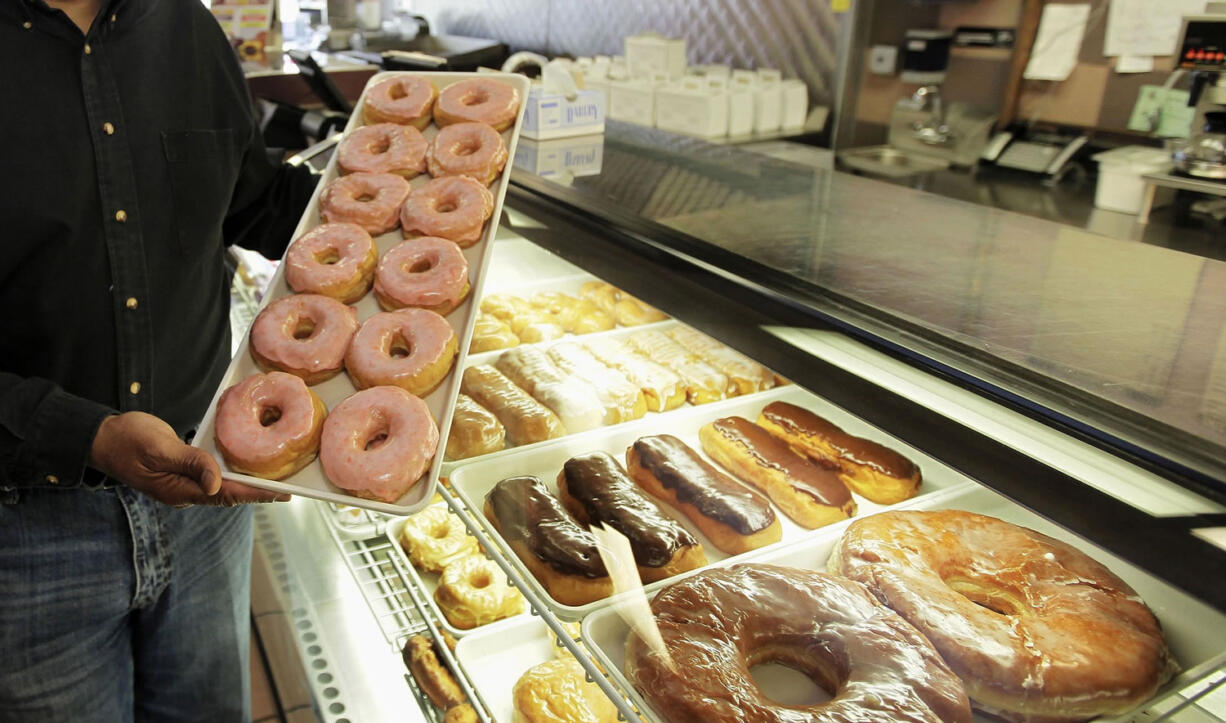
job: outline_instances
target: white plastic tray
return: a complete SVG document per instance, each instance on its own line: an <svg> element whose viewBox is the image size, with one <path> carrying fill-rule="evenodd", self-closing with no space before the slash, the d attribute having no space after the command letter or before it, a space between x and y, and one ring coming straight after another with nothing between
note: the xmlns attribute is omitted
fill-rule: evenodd
<svg viewBox="0 0 1226 723"><path fill-rule="evenodd" d="M607 599L580 606L563 605L554 600L509 548L482 513L485 495L500 481L511 476L530 475L538 477L556 494L556 477L566 460L578 454L601 450L611 454L624 464L626 449L641 436L666 433L674 435L701 453L697 432L702 426L721 417L739 415L754 421L766 403L779 400L791 402L812 410L851 433L875 439L905 455L921 467L923 478L920 497L945 489L970 484L968 479L924 454L894 439L794 384L767 391L668 413L667 420L657 416L609 428L594 430L506 453L495 453L470 464L457 467L449 476L452 485L501 549L502 553L537 590L554 613L565 620L576 620L609 603ZM717 563L729 557L717 548L685 517L663 504L662 509L692 533L703 545L709 564ZM782 541L774 546L815 534L793 522L776 507L782 527ZM887 508L854 494L860 516ZM668 581L658 581L645 586L651 592L665 585ZM839 523L833 526L840 530L847 523Z"/></svg>
<svg viewBox="0 0 1226 723"><path fill-rule="evenodd" d="M463 251L470 267L471 294L446 318L459 337L459 354L452 372L436 390L424 398L439 427L440 439L438 451L426 475L395 503L368 500L345 493L326 480L319 459L283 481L273 481L230 471L216 448L213 425L218 398L225 389L259 371L248 350L249 336L243 340L216 392L193 443L214 455L222 465L223 477L256 487L306 496L397 515L409 514L423 507L431 499L440 471L453 408L460 384L460 371L464 368L468 345L476 315L475 299L480 297L510 175L507 167L492 187L496 203L481 240ZM511 84L519 90L522 104L516 122L502 134L510 156L514 155L530 83L526 77L512 74L479 74L483 77ZM294 234L295 239L320 224L318 199L324 187L338 176L337 158L334 154ZM356 390L344 372L312 389L330 410ZM456 82L478 76L474 73L442 73L384 72L373 75L366 88L390 77L408 75L427 76L440 90ZM280 264L259 309L292 293L284 277L284 264ZM369 293L355 305L361 321L380 311L373 293ZM404 240L398 228L375 238L380 255ZM360 110L355 110L345 130L350 131L364 125ZM423 174L409 182L415 188L429 181L429 175ZM433 124L423 131L427 139L433 139L437 129ZM363 108L361 99L354 108Z"/></svg>
<svg viewBox="0 0 1226 723"><path fill-rule="evenodd" d="M1169 646L1186 672L1169 683L1157 697L1182 688L1198 675L1196 669L1219 665L1226 657L1226 616L1125 561L1101 549L984 487L975 486L919 499L910 507L922 509L960 509L989 515L1036 530L1074 545L1109 568L1132 586L1152 609L1162 623ZM627 626L613 609L605 608L586 618L582 624L582 640L612 678L649 717L655 720L667 720L652 709L627 680L623 668ZM779 565L825 571L830 552L843 531L843 525L823 530L808 540L746 554L744 562ZM782 669L762 674L756 672L757 679L766 686L772 685L769 677L796 673ZM994 720L976 715L976 720Z"/></svg>
<svg viewBox="0 0 1226 723"><path fill-rule="evenodd" d="M392 545L393 553L399 556L413 583L423 591L441 626L457 639L508 620L519 618L527 614L527 604L524 611L516 615L490 624L469 629L463 629L453 626L434 600L434 592L438 587L440 574L418 570L411 562L408 555L401 545L400 534L407 518L396 518L386 525L386 534Z"/></svg>

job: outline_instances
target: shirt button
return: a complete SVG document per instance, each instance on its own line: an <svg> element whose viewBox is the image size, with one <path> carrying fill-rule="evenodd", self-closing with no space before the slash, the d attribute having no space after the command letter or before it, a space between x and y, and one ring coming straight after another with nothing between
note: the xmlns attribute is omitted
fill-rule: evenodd
<svg viewBox="0 0 1226 723"><path fill-rule="evenodd" d="M84 47L84 52L87 56L88 55L92 54L92 50L91 46L87 43Z"/></svg>
<svg viewBox="0 0 1226 723"><path fill-rule="evenodd" d="M104 122L102 126L103 130L106 135L111 135L114 133L115 129L112 123L108 122Z"/></svg>
<svg viewBox="0 0 1226 723"><path fill-rule="evenodd" d="M136 395L140 392L141 386L139 382L134 381L129 385L129 390L132 395Z"/></svg>
<svg viewBox="0 0 1226 723"><path fill-rule="evenodd" d="M114 217L116 221L121 223L125 222L127 218L127 213L121 209L116 212Z"/></svg>
<svg viewBox="0 0 1226 723"><path fill-rule="evenodd" d="M54 485L59 483L59 480L57 476L52 474L48 474L50 475L46 475L45 480L50 484Z"/></svg>
<svg viewBox="0 0 1226 723"><path fill-rule="evenodd" d="M134 297L128 297L125 304L128 309L136 309L138 306L138 300Z"/></svg>
<svg viewBox="0 0 1226 723"><path fill-rule="evenodd" d="M111 23L115 23L117 18L116 14L112 14L110 17L110 21Z"/></svg>
<svg viewBox="0 0 1226 723"><path fill-rule="evenodd" d="M22 25L24 29L28 30L32 28L32 22L28 21L24 21Z"/></svg>

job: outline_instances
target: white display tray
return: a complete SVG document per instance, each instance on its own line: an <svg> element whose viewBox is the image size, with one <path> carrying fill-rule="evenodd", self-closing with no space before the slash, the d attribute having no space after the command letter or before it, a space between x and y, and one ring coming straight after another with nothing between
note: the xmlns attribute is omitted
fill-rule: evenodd
<svg viewBox="0 0 1226 723"><path fill-rule="evenodd" d="M773 401L787 401L812 410L853 434L874 439L905 455L921 467L923 478L920 497L942 490L969 484L970 480L932 458L876 429L794 384L766 391L668 413L666 418L650 417L609 428L598 429L503 453L496 453L456 468L449 476L452 485L500 548L501 552L535 588L552 611L565 620L576 620L609 603L609 598L579 606L563 605L554 600L505 543L483 514L484 497L500 481L512 476L529 475L538 476L550 490L557 494L556 477L566 461L575 455L596 451L607 451L624 464L626 449L641 436L672 433L701 454L697 432L702 426L721 417L739 415L755 421L764 406ZM702 542L709 565L717 563L729 557L717 548L683 515L662 504L663 509ZM782 527L782 541L775 546L818 533L798 525L776 508ZM859 517L886 508L854 494ZM667 584L665 579L645 586L649 593ZM832 526L841 531L846 522ZM910 505L914 499L900 504Z"/></svg>
<svg viewBox="0 0 1226 723"><path fill-rule="evenodd" d="M1106 566L1135 589L1161 621L1169 646L1185 672L1164 687L1157 697L1179 690L1199 676L1199 670L1215 667L1226 659L1226 621L1220 613L1136 567L986 488L973 486L918 500L912 507L920 509L959 509L985 514L1027 527L1072 544ZM608 673L647 717L653 720L668 720L652 709L625 676L623 666L628 627L613 608L605 608L586 618L582 624L582 639ZM843 525L823 530L807 540L745 555L744 563L769 564L824 571L833 546L842 535ZM787 676L792 687L797 689L798 672L771 665L767 672L755 671L756 679L770 690L780 677ZM996 720L977 715L975 720Z"/></svg>
<svg viewBox="0 0 1226 723"><path fill-rule="evenodd" d="M400 534L407 518L396 518L386 525L386 534L392 545L393 553L399 556L412 582L423 592L441 627L458 639L505 621L522 617L527 614L528 607L526 601L524 611L514 616L482 626L478 626L467 630L453 626L434 600L434 592L438 587L440 574L418 570L411 562L407 553L401 545ZM465 533L469 534L466 527Z"/></svg>
<svg viewBox="0 0 1226 723"><path fill-rule="evenodd" d="M235 472L228 468L216 447L213 427L218 399L225 389L259 371L249 352L249 333L243 340L216 392L192 443L217 457L225 478L261 488L356 506L396 515L410 514L423 507L432 498L441 468L455 400L460 384L460 371L464 367L476 312L475 299L480 297L510 175L509 167L504 170L491 189L495 200L493 211L480 241L463 251L470 267L471 291L467 299L446 317L458 336L458 357L452 371L439 387L424 398L439 428L440 436L438 451L426 475L395 503L368 500L348 494L331 484L324 475L318 459L292 476L280 481L273 481ZM390 77L412 75L428 77L441 90L458 81L476 77L488 78L513 85L520 92L521 104L516 122L502 135L509 153L513 158L522 123L524 103L531 82L526 77L513 74L384 72L373 75L366 88ZM337 155L333 155L294 234L294 240L319 224L319 197L324 187L338 176ZM357 391L345 372L312 388L329 410ZM284 278L283 262L271 281L259 310L273 301L293 294ZM354 305L361 321L381 311L372 292ZM380 255L405 240L398 228L375 238ZM360 110L355 110L346 128L347 133L363 125ZM416 188L431 179L426 173L409 181ZM433 123L422 132L429 141L438 133ZM354 108L361 109L364 101L360 100Z"/></svg>

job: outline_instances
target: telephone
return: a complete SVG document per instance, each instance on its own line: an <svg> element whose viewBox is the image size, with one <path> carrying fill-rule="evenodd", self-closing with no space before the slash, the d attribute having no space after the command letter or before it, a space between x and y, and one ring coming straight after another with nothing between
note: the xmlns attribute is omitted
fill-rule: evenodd
<svg viewBox="0 0 1226 723"><path fill-rule="evenodd" d="M1074 156L1088 141L1088 136L1047 132L1025 132L1019 129L1000 131L990 140L981 155L981 163L1038 174L1056 179L1063 175Z"/></svg>

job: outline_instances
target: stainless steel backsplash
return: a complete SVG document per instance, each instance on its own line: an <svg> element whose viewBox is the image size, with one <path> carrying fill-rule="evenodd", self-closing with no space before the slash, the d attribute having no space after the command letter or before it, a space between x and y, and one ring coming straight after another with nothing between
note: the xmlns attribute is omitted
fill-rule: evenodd
<svg viewBox="0 0 1226 723"><path fill-rule="evenodd" d="M436 32L491 38L505 42L514 50L532 50L549 55L622 54L624 36L652 30L686 39L688 59L691 64L726 63L742 68L776 67L787 77L798 77L808 85L813 104L831 105L836 95L838 37L844 28L845 15L832 12L829 0L448 0L414 0L413 10L427 16Z"/></svg>

